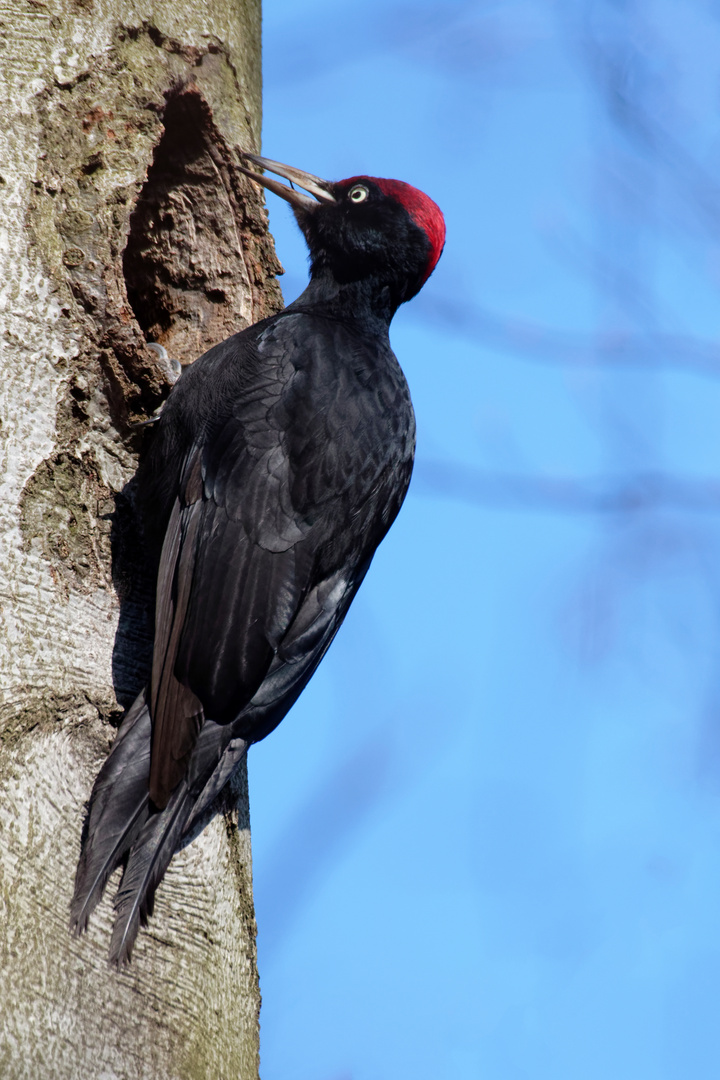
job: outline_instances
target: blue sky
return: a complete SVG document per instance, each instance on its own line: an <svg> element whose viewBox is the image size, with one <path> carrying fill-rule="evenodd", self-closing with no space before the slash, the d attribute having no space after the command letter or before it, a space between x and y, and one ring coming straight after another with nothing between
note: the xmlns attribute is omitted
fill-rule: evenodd
<svg viewBox="0 0 720 1080"><path fill-rule="evenodd" d="M325 662L293 712L249 758L261 989L262 1080L687 1080L720 1076L720 480L718 474L720 283L720 12L709 1L609 0L347 4L266 0L264 7L264 154L333 179L364 173L401 178L427 191L445 210L449 236L441 264L418 298L398 313L390 335L411 387L418 420L418 460L410 494ZM306 250L286 205L268 196L288 301L306 281Z"/></svg>

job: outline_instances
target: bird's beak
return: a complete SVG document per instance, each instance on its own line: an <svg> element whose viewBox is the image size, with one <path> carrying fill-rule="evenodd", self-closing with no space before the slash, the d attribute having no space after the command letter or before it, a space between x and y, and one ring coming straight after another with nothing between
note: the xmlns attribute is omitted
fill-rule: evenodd
<svg viewBox="0 0 720 1080"><path fill-rule="evenodd" d="M247 175L266 188L284 199L296 209L308 211L312 211L317 208L318 203L333 203L337 201L331 191L333 185L311 174L290 166L245 152L239 151L242 162L251 162L267 171L272 172L299 186L311 194L312 198L265 175L260 175L241 163L239 167Z"/></svg>

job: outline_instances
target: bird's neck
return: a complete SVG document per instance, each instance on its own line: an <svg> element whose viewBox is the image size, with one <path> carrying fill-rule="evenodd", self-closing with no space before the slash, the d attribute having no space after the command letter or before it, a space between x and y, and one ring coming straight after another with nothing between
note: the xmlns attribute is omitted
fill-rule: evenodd
<svg viewBox="0 0 720 1080"><path fill-rule="evenodd" d="M359 322L380 333L385 334L399 304L394 301L391 288L385 283L375 278L365 278L349 282L339 282L328 269L315 270L306 289L288 308L295 310L309 311L345 321Z"/></svg>

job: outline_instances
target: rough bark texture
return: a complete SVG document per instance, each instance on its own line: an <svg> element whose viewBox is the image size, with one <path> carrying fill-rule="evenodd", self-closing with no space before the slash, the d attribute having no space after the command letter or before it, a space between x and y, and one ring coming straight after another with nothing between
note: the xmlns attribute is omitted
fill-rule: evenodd
<svg viewBox="0 0 720 1080"><path fill-rule="evenodd" d="M259 995L256 969L246 782L240 781L209 829L175 858L159 891L150 931L141 932L131 968L117 974L106 963L112 909L106 897L83 939L68 936L68 912L85 802L118 720L147 673L152 596L144 561L132 542L132 479L145 430L129 426L153 413L169 389L169 371L145 343L156 340L187 364L211 344L281 306L260 197L235 167L232 146L257 147L260 121L259 0L219 0L128 3L121 0L0 0L0 636L0 1075L5 1080L257 1077Z"/></svg>

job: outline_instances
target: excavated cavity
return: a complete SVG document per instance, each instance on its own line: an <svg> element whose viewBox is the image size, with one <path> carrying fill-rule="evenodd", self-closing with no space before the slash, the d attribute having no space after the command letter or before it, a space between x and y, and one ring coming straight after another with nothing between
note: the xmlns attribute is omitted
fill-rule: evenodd
<svg viewBox="0 0 720 1080"><path fill-rule="evenodd" d="M209 108L201 95L191 87L169 98L163 117L164 132L155 150L151 167L130 219L130 232L122 260L129 303L146 339L164 345L172 358L188 364L212 344L245 327L252 319L252 289L240 239L246 223L244 213L228 173L228 153L214 125Z"/></svg>
<svg viewBox="0 0 720 1080"><path fill-rule="evenodd" d="M92 68L67 83L49 85L37 99L42 138L27 221L28 232L58 291L61 312L82 325L82 353L76 363L88 384L84 424L109 411L115 427L132 440L129 425L149 417L168 395L171 369L146 347L148 339L163 342L173 357L188 362L244 325L279 310L282 299L273 275L280 271L267 231L267 220L258 188L241 173L228 139L249 139L241 107L229 106L237 94L235 72L223 50L209 42L206 52L166 37L149 24L136 27L119 26L109 49L93 59ZM214 121L210 101L222 101L223 125ZM63 405L67 421L80 419L72 400ZM77 442L75 423L68 424L68 439Z"/></svg>

